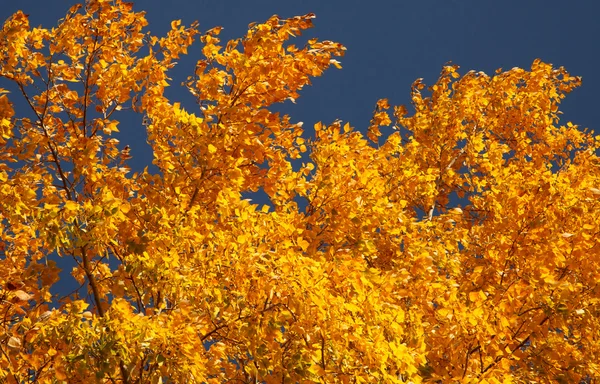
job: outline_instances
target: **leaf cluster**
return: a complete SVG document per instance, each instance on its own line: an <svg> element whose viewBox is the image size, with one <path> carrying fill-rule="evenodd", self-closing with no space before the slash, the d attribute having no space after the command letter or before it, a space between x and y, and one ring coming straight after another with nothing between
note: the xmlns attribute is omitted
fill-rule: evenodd
<svg viewBox="0 0 600 384"><path fill-rule="evenodd" d="M9 383L116 383L331 382L350 383L455 382L591 382L600 376L600 260L598 203L600 197L599 138L571 123L560 124L559 102L582 80L537 59L528 70L516 68L490 76L472 71L460 76L457 66L446 65L436 83L428 88L418 79L410 91L414 114L383 99L377 102L371 123L364 133L340 121L315 124L313 137L306 139L301 123L273 111L273 104L297 99L313 77L322 75L346 49L339 43L311 39L301 48L289 42L312 25L313 14L249 25L247 35L219 46L220 27L201 33L196 24L185 26L176 20L163 38L148 33L146 17L124 1L91 0L72 8L54 29L32 28L26 15L17 11L0 29L0 120L0 380ZM198 102L193 111L166 97L169 71L197 40L204 56L184 84ZM131 149L119 143L120 131L146 135L155 167L131 174ZM67 260L74 262L71 274L81 288L62 297L58 268ZM243 197L258 190L266 193L269 203L261 207ZM141 127L119 125L127 113L140 115Z"/></svg>

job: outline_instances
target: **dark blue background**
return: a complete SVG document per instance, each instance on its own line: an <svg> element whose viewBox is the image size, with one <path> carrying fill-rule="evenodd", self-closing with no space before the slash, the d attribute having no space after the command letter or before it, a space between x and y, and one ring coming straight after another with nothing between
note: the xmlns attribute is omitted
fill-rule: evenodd
<svg viewBox="0 0 600 384"><path fill-rule="evenodd" d="M262 22L275 13L284 18L312 12L316 14L315 26L306 36L342 42L347 48L347 55L341 59L343 70L330 69L310 87L304 89L296 105L284 105L277 108L290 114L293 121L303 121L308 137L315 121L329 123L339 118L360 130L366 130L377 99L387 97L392 105L409 104L411 83L421 76L429 86L434 83L443 65L449 61L461 66L460 74L472 69L492 74L498 68L509 69L516 66L528 69L535 58L568 68L572 75L583 76L583 86L568 96L563 105L564 119L592 129L597 126L596 112L599 108L600 78L598 63L600 56L600 1L517 0L503 1L448 0L444 1L358 0L265 0L259 1L237 0L140 0L135 3L135 10L147 10L148 28L155 35L161 36L169 29L171 20L180 19L187 25L197 19L203 32L215 26L223 26L222 39L236 38L244 34L250 22ZM1 1L0 20L4 20L19 8L29 15L32 26L54 27L76 1L52 0ZM133 158L130 165L138 171L151 162L152 157L139 116L125 116L119 127L121 144L131 144ZM193 72L196 60L200 58L200 45L196 45L170 74L174 81L167 93L173 101L181 101L192 113L196 110L188 91L177 85ZM19 95L12 93L18 116L29 115L23 103L14 99ZM63 280L61 290L71 285ZM69 268L65 268L62 277L68 276ZM0 80L0 88L7 83Z"/></svg>

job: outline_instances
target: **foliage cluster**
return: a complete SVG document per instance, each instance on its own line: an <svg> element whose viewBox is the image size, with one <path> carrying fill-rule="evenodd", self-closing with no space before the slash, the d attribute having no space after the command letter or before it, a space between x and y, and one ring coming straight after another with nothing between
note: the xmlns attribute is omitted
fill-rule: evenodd
<svg viewBox="0 0 600 384"><path fill-rule="evenodd" d="M412 86L413 113L380 99L366 135L341 122L314 125L314 137L306 138L301 124L272 110L273 104L298 98L300 90L344 55L342 44L312 39L302 48L288 42L311 25L312 14L283 20L275 16L263 23L250 25L246 36L219 46L219 27L203 33L176 20L164 38L147 34L145 16L123 1L91 0L72 8L54 29L30 28L27 16L19 11L5 22L0 32L0 79L13 91L0 90L0 380L9 383L161 383L256 383L337 382L344 383L459 382L585 382L600 377L600 279L598 138L573 124L560 125L558 104L581 80L536 59L529 71L517 68L490 76L472 71L460 77L455 66L445 66L436 84L428 88L418 80ZM204 55L185 85L198 101L195 112L167 99L168 71L198 38ZM154 155L154 168L131 174L131 153L118 140L120 130L146 137ZM58 294L60 257L76 262L71 274L83 288L62 298ZM146 127L124 127L118 123L125 112L143 115ZM245 192L265 191L271 202L261 207L243 198ZM16 97L27 105L28 111L13 108Z"/></svg>

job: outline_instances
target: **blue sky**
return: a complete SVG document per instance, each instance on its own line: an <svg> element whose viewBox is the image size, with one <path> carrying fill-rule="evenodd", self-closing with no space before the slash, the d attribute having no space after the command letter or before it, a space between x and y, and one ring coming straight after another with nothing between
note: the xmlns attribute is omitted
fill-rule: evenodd
<svg viewBox="0 0 600 384"><path fill-rule="evenodd" d="M180 19L187 25L197 19L203 32L215 26L223 26L222 39L226 40L244 35L250 22L262 22L275 13L284 18L312 12L316 14L315 27L305 36L337 41L347 46L346 56L342 58L343 70L331 69L303 90L296 104L277 107L291 115L293 121L303 121L308 135L313 124L319 121L327 123L340 119L363 131L367 128L376 100L387 97L393 105L408 104L410 100L410 85L418 77L430 85L434 83L443 65L450 61L460 66L461 75L472 69L492 74L497 68L529 67L535 58L568 68L572 75L583 76L583 85L568 96L563 105L564 119L592 129L598 126L597 110L600 99L600 72L597 65L600 60L600 1L514 0L500 1L448 0L444 1L340 0L262 0L258 1L228 0L219 1L197 0L140 0L135 2L135 10L147 10L148 28L153 34L161 36L168 30L172 20ZM12 2L4 1L0 10L2 22L19 8L29 15L31 24L52 28L76 1L66 0L22 0ZM138 170L149 164L152 158L139 118L128 117L120 124L122 145L131 144L133 157L132 168ZM198 43L171 73L175 81L167 92L173 101L180 101L194 113L195 107L185 89L177 85L192 73L201 52ZM27 114L22 103L16 102L17 114ZM63 281L62 290L68 291L70 284ZM7 83L0 79L0 88ZM65 268L63 278L70 270Z"/></svg>

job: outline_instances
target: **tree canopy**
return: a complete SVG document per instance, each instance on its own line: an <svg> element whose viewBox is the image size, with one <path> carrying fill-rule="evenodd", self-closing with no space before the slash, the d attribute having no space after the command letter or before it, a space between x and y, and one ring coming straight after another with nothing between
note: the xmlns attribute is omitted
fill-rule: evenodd
<svg viewBox="0 0 600 384"><path fill-rule="evenodd" d="M148 33L145 16L123 1L90 0L69 10L53 29L32 28L22 11L7 19L0 32L0 167L0 381L8 383L264 383L591 382L600 378L600 246L598 242L600 189L599 138L571 123L560 123L559 103L582 80L537 59L528 70L516 68L491 75L473 71L460 75L457 66L445 65L436 84L427 88L420 79L412 85L410 109L377 100L370 126L361 131L340 120L307 130L290 116L276 112L275 104L299 98L302 89L332 65L338 67L345 49L340 43L311 39L300 48L292 40L312 25L313 14L249 25L247 35L220 46L218 27L205 32L176 20L163 38ZM198 102L193 109L165 96L169 71L192 44L201 44L204 57L184 84ZM119 141L125 131L145 135L155 158L145 169L132 173L129 147ZM82 286L73 293L61 292L59 274L64 259L73 260L72 275ZM145 123L137 127L118 124L126 114L139 114ZM257 191L267 194L263 205L246 198Z"/></svg>

